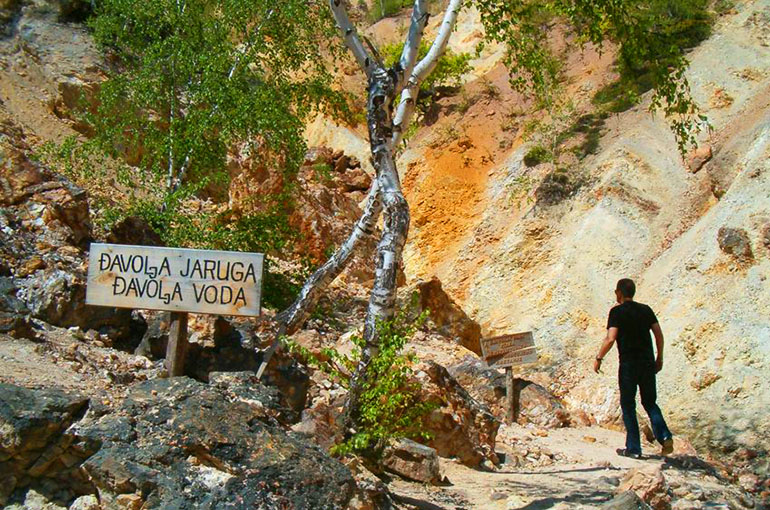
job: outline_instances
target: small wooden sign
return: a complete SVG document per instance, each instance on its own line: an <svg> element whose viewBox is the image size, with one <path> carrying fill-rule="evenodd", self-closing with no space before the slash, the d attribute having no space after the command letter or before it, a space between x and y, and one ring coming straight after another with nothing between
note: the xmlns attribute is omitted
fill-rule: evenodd
<svg viewBox="0 0 770 510"><path fill-rule="evenodd" d="M93 243L90 250L86 299L86 304L114 307L225 315L256 316L260 314L261 284L264 258L262 254L249 253Z"/></svg>
<svg viewBox="0 0 770 510"><path fill-rule="evenodd" d="M511 367L536 362L539 358L535 347L510 352L486 359L488 365L493 368Z"/></svg>
<svg viewBox="0 0 770 510"><path fill-rule="evenodd" d="M532 331L518 333L489 338L481 339L481 348L484 359L495 358L511 352L533 347L535 346Z"/></svg>
<svg viewBox="0 0 770 510"><path fill-rule="evenodd" d="M506 423L513 423L518 421L520 403L520 395L522 388L522 379L514 379L512 366L537 362L538 356L532 331L514 334L482 339L481 344L483 357L490 368L505 368L506 376Z"/></svg>

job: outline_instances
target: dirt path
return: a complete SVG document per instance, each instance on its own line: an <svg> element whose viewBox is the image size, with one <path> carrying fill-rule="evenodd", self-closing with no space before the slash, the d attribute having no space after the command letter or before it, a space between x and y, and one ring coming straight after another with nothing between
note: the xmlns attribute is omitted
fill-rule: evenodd
<svg viewBox="0 0 770 510"><path fill-rule="evenodd" d="M653 470L659 467L664 474L672 497L689 500L699 487L703 494L719 494L720 496L706 495L709 508L727 508L729 497L725 482L717 478L714 471L704 463L689 455L676 453L668 459L659 457L657 447L647 443L644 460L634 460L617 456L615 449L623 445L624 437L622 433L595 427L551 430L546 437L540 437L517 425L513 430L501 430L502 437L516 435L528 441L531 449L554 452L560 459L547 466L535 467L514 467L509 463L513 453L510 447L498 442L498 450L509 458L498 471L484 471L471 469L454 461L442 459L442 470L449 483L442 487L433 487L400 480L394 481L389 486L401 502L418 509L442 510L538 510L593 509L612 499L628 471L635 468Z"/></svg>

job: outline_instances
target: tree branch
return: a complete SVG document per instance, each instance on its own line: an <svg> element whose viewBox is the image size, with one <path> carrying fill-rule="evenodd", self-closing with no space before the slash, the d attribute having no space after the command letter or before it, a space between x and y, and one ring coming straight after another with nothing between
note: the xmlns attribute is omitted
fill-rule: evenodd
<svg viewBox="0 0 770 510"><path fill-rule="evenodd" d="M375 67L375 63L366 50L359 36L355 27L350 20L342 0L330 0L330 7L338 26L342 33L347 47L352 53L368 78Z"/></svg>
<svg viewBox="0 0 770 510"><path fill-rule="evenodd" d="M297 298L290 307L278 314L277 319L280 325L275 340L265 353L257 374L257 378L261 378L263 372L275 351L279 349L282 335L292 335L308 317L326 288L342 271L353 253L365 236L372 233L382 210L382 203L380 199L378 181L374 179L368 194L363 213L354 226L350 235L331 257L307 279Z"/></svg>
<svg viewBox="0 0 770 510"><path fill-rule="evenodd" d="M398 77L396 88L396 94L397 96L406 84L407 79L411 74L414 68L418 54L421 39L430 14L426 11L425 0L415 0L411 18L411 22L407 38L404 44L401 56L395 70Z"/></svg>
<svg viewBox="0 0 770 510"><path fill-rule="evenodd" d="M401 98L394 117L393 128L392 146L397 147L403 137L403 133L410 124L415 108L420 85L424 80L435 68L439 59L445 51L450 36L456 23L458 13L462 5L462 0L450 0L446 10L438 33L426 56L415 66L401 94Z"/></svg>

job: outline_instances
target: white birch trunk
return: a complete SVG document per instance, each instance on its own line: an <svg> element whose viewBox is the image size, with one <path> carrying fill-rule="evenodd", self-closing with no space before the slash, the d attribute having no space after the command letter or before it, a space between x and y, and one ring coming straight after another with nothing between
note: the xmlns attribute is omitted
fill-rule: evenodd
<svg viewBox="0 0 770 510"><path fill-rule="evenodd" d="M353 377L345 407L344 425L346 438L353 433L358 420L359 402L370 360L378 353L377 322L390 320L394 316L398 271L402 262L402 253L407 238L410 220L408 203L403 195L394 157L394 151L413 116L417 91L422 82L435 67L438 59L443 53L456 20L462 0L451 0L444 16L440 30L426 57L416 64L419 46L428 18L424 0L415 0L410 27L399 62L391 69L383 69L369 54L348 17L342 0L330 0L330 7L349 49L367 76L368 84L367 120L373 164L376 174L364 212L349 237L331 258L308 279L296 301L286 310L279 314L279 335L290 334L300 327L326 287L342 270L365 233L371 233L381 210L384 214L384 229L377 249L374 284L370 296L364 327L365 347ZM280 337L267 352L258 374L260 377L272 353L279 347ZM393 103L400 93L401 99L393 119Z"/></svg>

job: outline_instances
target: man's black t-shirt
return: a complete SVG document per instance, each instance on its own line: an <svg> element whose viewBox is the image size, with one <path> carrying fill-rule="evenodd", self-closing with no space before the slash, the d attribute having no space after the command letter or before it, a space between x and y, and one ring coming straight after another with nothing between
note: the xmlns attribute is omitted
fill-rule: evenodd
<svg viewBox="0 0 770 510"><path fill-rule="evenodd" d="M654 354L650 332L650 327L658 321L652 309L647 305L631 301L627 301L612 308L609 314L607 328L614 327L618 328L617 342L620 362L635 362L654 361Z"/></svg>

